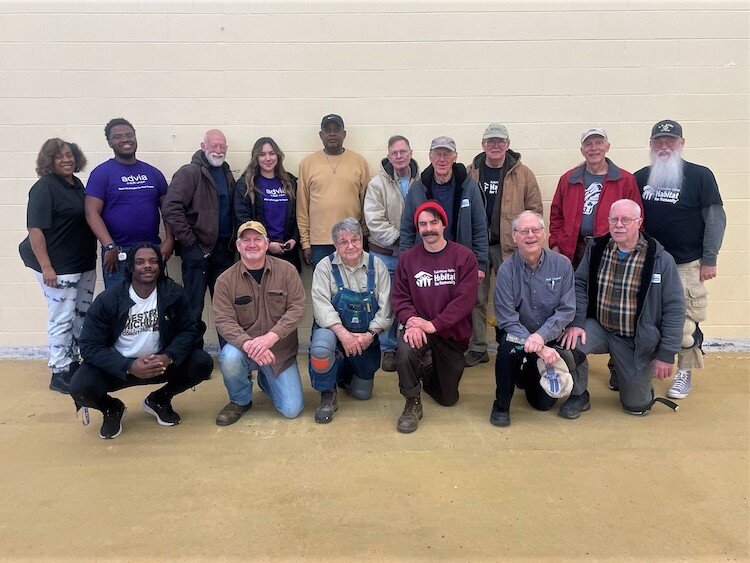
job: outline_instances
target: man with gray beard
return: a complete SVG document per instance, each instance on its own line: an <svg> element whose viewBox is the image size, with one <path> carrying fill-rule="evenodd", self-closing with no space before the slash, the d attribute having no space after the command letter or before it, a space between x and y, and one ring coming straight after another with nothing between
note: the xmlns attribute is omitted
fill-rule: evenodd
<svg viewBox="0 0 750 563"><path fill-rule="evenodd" d="M704 282L717 276L717 256L721 246L726 225L726 217L715 177L709 169L683 160L682 155L685 142L681 125L674 120L661 120L653 126L650 141L651 165L636 172L635 177L641 192L645 217L644 230L658 240L675 259L684 290L686 306L686 316L683 332L682 347L678 355L678 367L673 384L667 392L668 397L678 399L686 398L691 390L691 370L703 368L702 333L698 324L706 319L707 293Z"/></svg>
<svg viewBox="0 0 750 563"><path fill-rule="evenodd" d="M162 212L165 222L171 226L176 242L177 253L182 258L182 279L192 307L199 319L203 311L206 288L213 297L215 281L234 262L233 219L232 206L235 180L225 159L228 146L225 135L219 129L211 129L204 134L199 150L193 155L190 163L183 166L174 174L163 203ZM220 347L226 343L219 335Z"/></svg>

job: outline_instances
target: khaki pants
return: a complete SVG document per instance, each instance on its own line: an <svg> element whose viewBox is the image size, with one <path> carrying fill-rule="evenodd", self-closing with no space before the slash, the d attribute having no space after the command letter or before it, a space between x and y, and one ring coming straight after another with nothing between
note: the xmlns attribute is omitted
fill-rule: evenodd
<svg viewBox="0 0 750 563"><path fill-rule="evenodd" d="M469 351L474 351L485 353L488 348L487 335L487 305L488 299L491 294L491 287L495 287L491 283L492 274L496 274L502 262L501 244L489 245L489 269L486 275L479 285L477 301L472 311L472 321L473 325L472 336L469 347Z"/></svg>
<svg viewBox="0 0 750 563"><path fill-rule="evenodd" d="M678 369L699 369L704 367L703 354L699 346L695 345L693 336L698 324L706 319L707 313L707 291L704 284L700 280L700 261L696 261L676 265L683 285L686 309L686 317L683 332L682 348L678 354Z"/></svg>

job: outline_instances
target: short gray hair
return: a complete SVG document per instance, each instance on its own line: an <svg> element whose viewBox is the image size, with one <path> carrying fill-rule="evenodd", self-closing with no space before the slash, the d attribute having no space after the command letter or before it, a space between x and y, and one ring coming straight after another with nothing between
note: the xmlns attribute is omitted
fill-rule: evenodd
<svg viewBox="0 0 750 563"><path fill-rule="evenodd" d="M530 210L525 210L519 214L514 218L512 222L512 226L513 230L517 230L519 222L523 217L527 216L531 216L536 217L539 222L541 228L545 230L545 223L542 215L534 211Z"/></svg>
<svg viewBox="0 0 750 563"><path fill-rule="evenodd" d="M335 245L338 238L338 236L343 230L357 235L362 236L362 227L358 220L353 217L347 217L333 225L331 232L332 239Z"/></svg>

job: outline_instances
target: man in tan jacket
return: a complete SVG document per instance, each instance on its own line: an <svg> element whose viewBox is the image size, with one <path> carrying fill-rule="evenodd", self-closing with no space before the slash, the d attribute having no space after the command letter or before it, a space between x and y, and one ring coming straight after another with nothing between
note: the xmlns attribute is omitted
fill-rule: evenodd
<svg viewBox="0 0 750 563"><path fill-rule="evenodd" d="M487 302L491 286L490 273L496 273L501 263L515 251L516 245L513 239L512 219L525 210L531 210L541 215L543 211L541 194L534 173L522 163L520 153L510 150L510 140L507 128L500 123L490 123L485 130L482 139L483 152L478 154L466 171L478 184L484 200L489 234L489 266L488 275L481 281L477 303L472 313L473 333L469 348L465 358L465 365L469 367L488 362L486 330L487 326Z"/></svg>
<svg viewBox="0 0 750 563"><path fill-rule="evenodd" d="M252 380L247 377L251 370L257 370L259 387L270 396L277 410L286 418L294 418L302 411L303 403L301 380L296 360L298 348L298 327L304 316L305 294L301 280L294 266L287 261L267 255L268 239L265 227L258 221L248 221L238 228L236 245L241 260L225 271L216 282L213 304L216 328L226 341L220 355L220 364L224 382L229 394L230 401L218 414L216 424L222 426L233 424L252 406Z"/></svg>
<svg viewBox="0 0 750 563"><path fill-rule="evenodd" d="M413 152L406 136L394 135L388 140L387 157L382 159L380 173L370 180L364 200L364 215L369 234L369 251L376 257L383 261L388 269L392 283L398 259L400 238L400 229L404 207L404 200L411 186L417 178L419 168L412 156ZM388 332L382 335L380 343L383 354L382 367L383 371L396 372L395 350L397 343L396 338L398 323L394 322Z"/></svg>

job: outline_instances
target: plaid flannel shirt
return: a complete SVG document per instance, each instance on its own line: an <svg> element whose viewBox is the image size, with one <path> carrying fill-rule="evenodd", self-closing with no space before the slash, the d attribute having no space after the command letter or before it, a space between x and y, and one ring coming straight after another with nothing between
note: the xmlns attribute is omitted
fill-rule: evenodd
<svg viewBox="0 0 750 563"><path fill-rule="evenodd" d="M620 258L617 245L614 240L610 240L603 254L597 277L598 287L597 292L597 319L604 328L619 336L628 337L635 337L637 300L648 244L643 236L639 234L639 239L633 251L629 252L624 258Z"/></svg>

